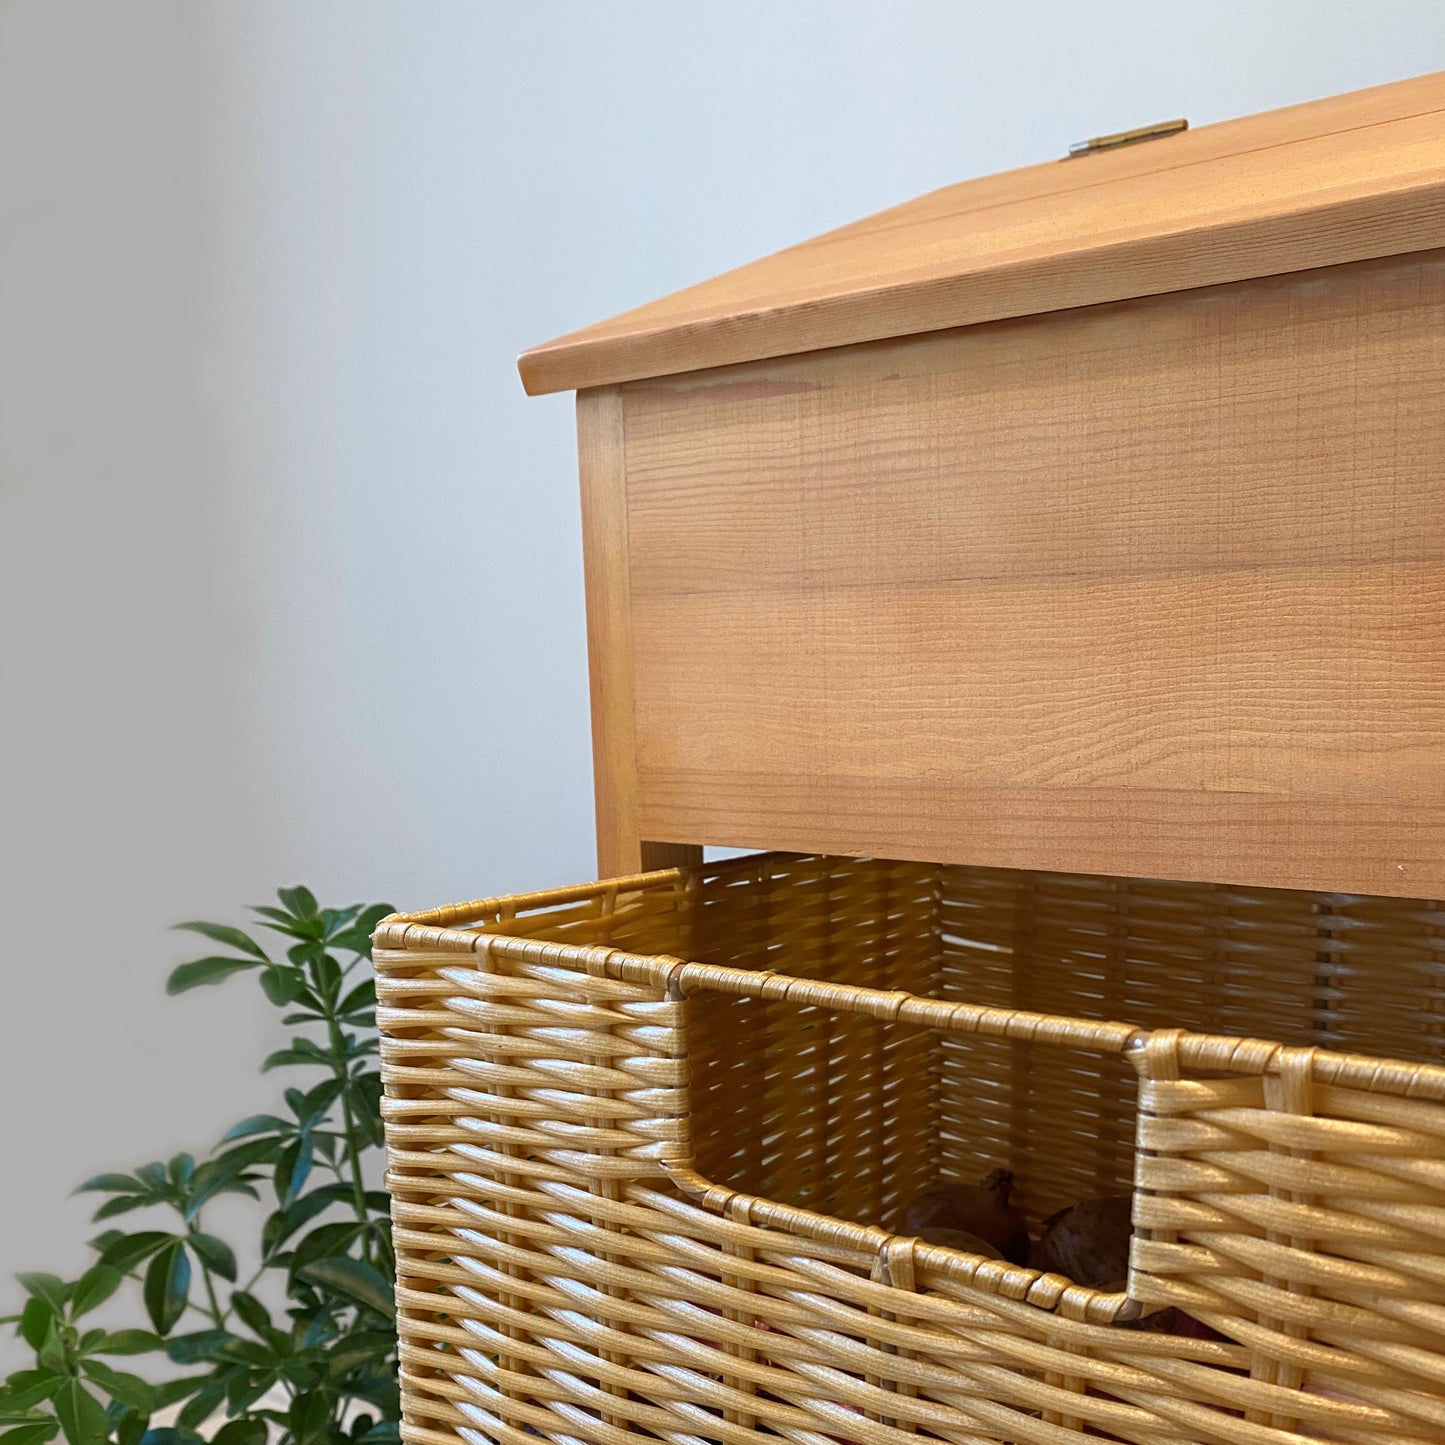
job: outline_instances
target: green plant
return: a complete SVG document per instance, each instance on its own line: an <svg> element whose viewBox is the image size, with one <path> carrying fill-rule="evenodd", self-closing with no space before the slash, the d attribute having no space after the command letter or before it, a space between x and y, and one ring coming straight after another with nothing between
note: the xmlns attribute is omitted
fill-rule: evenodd
<svg viewBox="0 0 1445 1445"><path fill-rule="evenodd" d="M172 995L251 971L294 1035L260 1067L319 1070L319 1081L284 1091L284 1111L251 1116L232 1127L200 1163L185 1153L126 1173L102 1173L79 1187L106 1197L93 1216L99 1222L149 1209L165 1217L158 1225L133 1233L111 1227L91 1242L98 1261L73 1282L44 1273L19 1276L27 1298L20 1313L7 1318L34 1353L34 1364L0 1383L0 1445L42 1445L61 1434L73 1445L188 1445L214 1416L226 1421L212 1438L221 1445L262 1445L269 1438L304 1445L387 1445L398 1440L399 1409L392 1281L395 1272L386 1193L366 1187L366 1163L382 1142L374 985L369 973L370 934L388 906L321 909L307 888L280 890L280 907L255 907L260 927L286 939L284 957L274 958L246 931L206 921L178 925L228 950L179 965L169 978ZM254 1269L242 1283L235 1249L205 1228L205 1210L219 1196L241 1194L260 1201L265 1188L275 1205L262 1209ZM128 1281L133 1281L150 1328L88 1329L84 1320ZM116 1369L107 1358L154 1355L159 1380ZM155 1428L151 1416L170 1407L175 1423Z"/></svg>

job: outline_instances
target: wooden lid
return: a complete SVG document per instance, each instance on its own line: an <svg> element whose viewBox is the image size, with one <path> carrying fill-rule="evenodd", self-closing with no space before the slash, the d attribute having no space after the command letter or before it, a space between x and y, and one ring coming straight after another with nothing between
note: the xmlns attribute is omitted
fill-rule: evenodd
<svg viewBox="0 0 1445 1445"><path fill-rule="evenodd" d="M523 353L518 365L526 390L534 394L601 385L1438 247L1445 243L1445 71L1422 77L945 188Z"/></svg>

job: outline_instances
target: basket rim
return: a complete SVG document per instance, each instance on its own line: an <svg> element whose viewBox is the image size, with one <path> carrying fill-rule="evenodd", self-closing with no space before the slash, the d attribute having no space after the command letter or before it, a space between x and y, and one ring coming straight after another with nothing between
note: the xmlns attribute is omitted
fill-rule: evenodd
<svg viewBox="0 0 1445 1445"><path fill-rule="evenodd" d="M498 930L515 917L596 898L602 915L613 911L620 894L671 888L681 897L698 886L703 876L748 875L766 861L832 856L771 850L692 867L675 867L519 894L493 896L427 910L393 914L381 920L372 936L374 948L407 952L421 949L477 955L492 951L514 960L568 966L622 981L654 985L679 998L691 991L710 991L809 1004L952 1033L985 1034L1028 1043L1088 1049L1124 1056L1145 1079L1167 1078L1176 1069L1274 1077L1296 1049L1265 1037L1209 1034L1174 1028L1151 1030L1135 1024L948 1002L907 993L820 982L773 970L751 970L660 955L643 955L603 946L539 942L481 929L482 924ZM1310 1051L1315 1082L1433 1102L1445 1102L1445 1066L1312 1047ZM839 863L864 863L870 860L839 856Z"/></svg>

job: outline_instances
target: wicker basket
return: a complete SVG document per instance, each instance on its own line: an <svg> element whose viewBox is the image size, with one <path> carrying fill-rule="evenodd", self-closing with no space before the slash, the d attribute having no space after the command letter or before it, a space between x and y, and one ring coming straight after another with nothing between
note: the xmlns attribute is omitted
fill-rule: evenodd
<svg viewBox="0 0 1445 1445"><path fill-rule="evenodd" d="M1445 1442L1445 1067L1441 1067L1445 908L1406 901L816 857L763 856L392 918L376 934L407 1441L620 1444L625 1436L740 1445L761 1431L808 1445L907 1445L910 1439L1052 1445L1077 1438L1266 1445L1310 1437L1356 1442ZM972 1180L997 1164L1012 1168L1032 1219L1083 1197L1133 1190L1135 1233L1127 1292L1114 1294L889 1233L904 1200L939 1175ZM1186 1311L1225 1339L1183 1338L1148 1327L1167 1306Z"/></svg>

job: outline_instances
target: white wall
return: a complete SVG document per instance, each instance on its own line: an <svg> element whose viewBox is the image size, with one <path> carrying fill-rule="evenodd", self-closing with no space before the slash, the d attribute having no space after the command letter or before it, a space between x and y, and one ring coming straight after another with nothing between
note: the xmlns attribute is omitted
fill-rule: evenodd
<svg viewBox="0 0 1445 1445"><path fill-rule="evenodd" d="M9 0L0 4L0 897L6 931L0 1083L0 1270L79 1265L85 1210L64 1194L83 1175L209 1138L233 1118L269 1104L272 1083L255 1078L267 1012L245 987L167 1001L162 978L186 950L166 924L260 900L274 885L303 879L334 901L383 898L411 906L589 876L592 848L582 596L569 398L525 399L512 366L521 348L931 187L1061 154L1072 139L1184 113L1196 124L1445 67L1445 9L1435 0L1220 0L971 4L921 0L731 0L731 4L273 0L199 6L179 0Z"/></svg>

